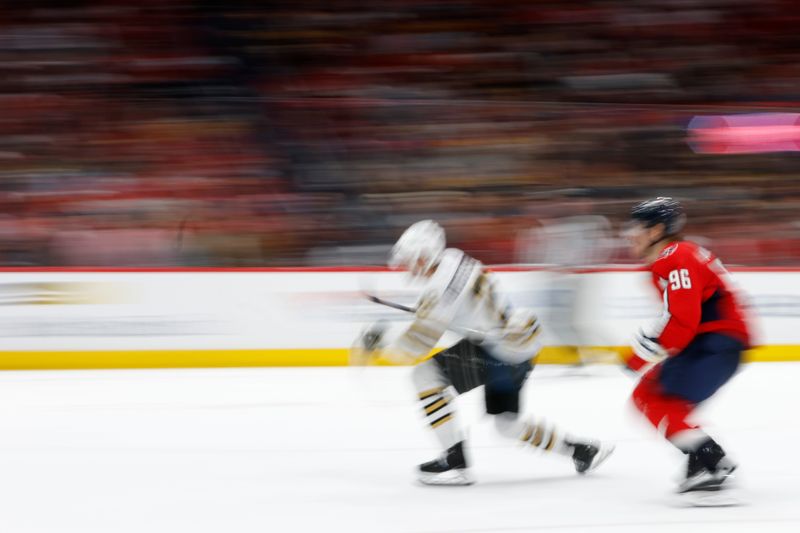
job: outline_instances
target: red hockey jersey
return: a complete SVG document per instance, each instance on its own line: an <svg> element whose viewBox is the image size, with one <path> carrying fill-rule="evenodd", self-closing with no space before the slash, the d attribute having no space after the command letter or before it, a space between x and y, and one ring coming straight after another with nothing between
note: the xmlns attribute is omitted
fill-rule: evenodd
<svg viewBox="0 0 800 533"><path fill-rule="evenodd" d="M691 242L680 241L669 244L649 267L652 274L652 281L661 294L664 302L663 315L650 327L643 330L644 335L648 341L656 342L670 355L680 352L699 334L713 332L729 335L748 345L750 338L744 312L731 286L728 273L719 260L709 251Z"/></svg>

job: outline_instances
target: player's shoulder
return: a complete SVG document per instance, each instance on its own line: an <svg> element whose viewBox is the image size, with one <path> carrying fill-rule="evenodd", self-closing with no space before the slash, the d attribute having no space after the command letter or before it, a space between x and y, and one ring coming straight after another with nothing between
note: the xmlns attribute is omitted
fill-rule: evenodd
<svg viewBox="0 0 800 533"><path fill-rule="evenodd" d="M441 256L439 264L440 269L453 272L457 269L467 267L482 266L481 262L460 249L454 248L446 248Z"/></svg>
<svg viewBox="0 0 800 533"><path fill-rule="evenodd" d="M454 248L448 248L442 254L434 274L431 279L430 288L435 288L442 292L449 290L452 291L461 287L462 283L471 276L475 268L481 268L481 263L461 250Z"/></svg>
<svg viewBox="0 0 800 533"><path fill-rule="evenodd" d="M444 288L455 274L466 255L463 251L453 248L447 248L441 255L435 271L430 280L430 286Z"/></svg>
<svg viewBox="0 0 800 533"><path fill-rule="evenodd" d="M689 241L677 241L671 243L664 248L651 266L651 270L657 272L668 271L680 266L686 266L691 263L698 263L698 245Z"/></svg>
<svg viewBox="0 0 800 533"><path fill-rule="evenodd" d="M459 249L455 248L446 248L443 252L440 259L439 263L440 267L451 268L456 268L461 262L463 258L468 257L466 253Z"/></svg>

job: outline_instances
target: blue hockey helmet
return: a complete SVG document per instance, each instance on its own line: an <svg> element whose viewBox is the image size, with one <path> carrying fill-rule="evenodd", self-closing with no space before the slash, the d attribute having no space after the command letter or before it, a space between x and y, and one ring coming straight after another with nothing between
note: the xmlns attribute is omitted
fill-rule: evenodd
<svg viewBox="0 0 800 533"><path fill-rule="evenodd" d="M676 200L670 197L659 197L639 203L632 208L630 217L633 222L642 224L646 227L652 227L660 223L664 225L664 235L668 236L677 234L682 230L686 220L686 217L680 203Z"/></svg>

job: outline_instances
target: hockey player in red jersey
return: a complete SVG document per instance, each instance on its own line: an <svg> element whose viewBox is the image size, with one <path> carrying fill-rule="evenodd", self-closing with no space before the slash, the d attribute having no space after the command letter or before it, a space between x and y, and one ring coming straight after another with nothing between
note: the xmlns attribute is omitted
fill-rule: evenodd
<svg viewBox="0 0 800 533"><path fill-rule="evenodd" d="M685 219L680 203L671 198L658 198L636 205L631 212L632 223L627 233L632 253L646 263L663 301L663 313L652 325L639 330L632 347L633 353L626 366L643 376L633 393L633 401L637 409L674 445L688 456L686 475L679 488L678 493L707 497L729 487L729 477L736 467L719 444L689 419L696 406L710 397L734 375L749 341L748 328L744 313L730 284L726 270L712 253L693 243L681 239L680 235Z"/></svg>

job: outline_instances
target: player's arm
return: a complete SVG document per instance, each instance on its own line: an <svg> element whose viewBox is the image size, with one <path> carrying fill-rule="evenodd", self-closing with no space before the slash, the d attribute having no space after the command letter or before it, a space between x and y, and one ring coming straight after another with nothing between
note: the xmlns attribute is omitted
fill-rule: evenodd
<svg viewBox="0 0 800 533"><path fill-rule="evenodd" d="M384 320L371 325L363 331L351 349L351 364L362 366L382 358L397 364L413 364L428 355L445 332L451 321L452 310L442 305L437 291L426 291L416 305L414 319L411 324L399 331L393 328Z"/></svg>
<svg viewBox="0 0 800 533"><path fill-rule="evenodd" d="M662 315L653 323L639 330L632 345L633 355L627 362L628 367L639 372L671 355L675 354L683 350L695 336L701 317L702 293L702 272L693 261L671 261L669 265L661 268L657 272L664 287Z"/></svg>
<svg viewBox="0 0 800 533"><path fill-rule="evenodd" d="M383 351L383 356L395 363L410 364L418 361L429 354L444 334L452 319L451 314L447 308L441 304L439 294L435 291L430 291L422 295L417 305L414 320L396 339L388 344Z"/></svg>

